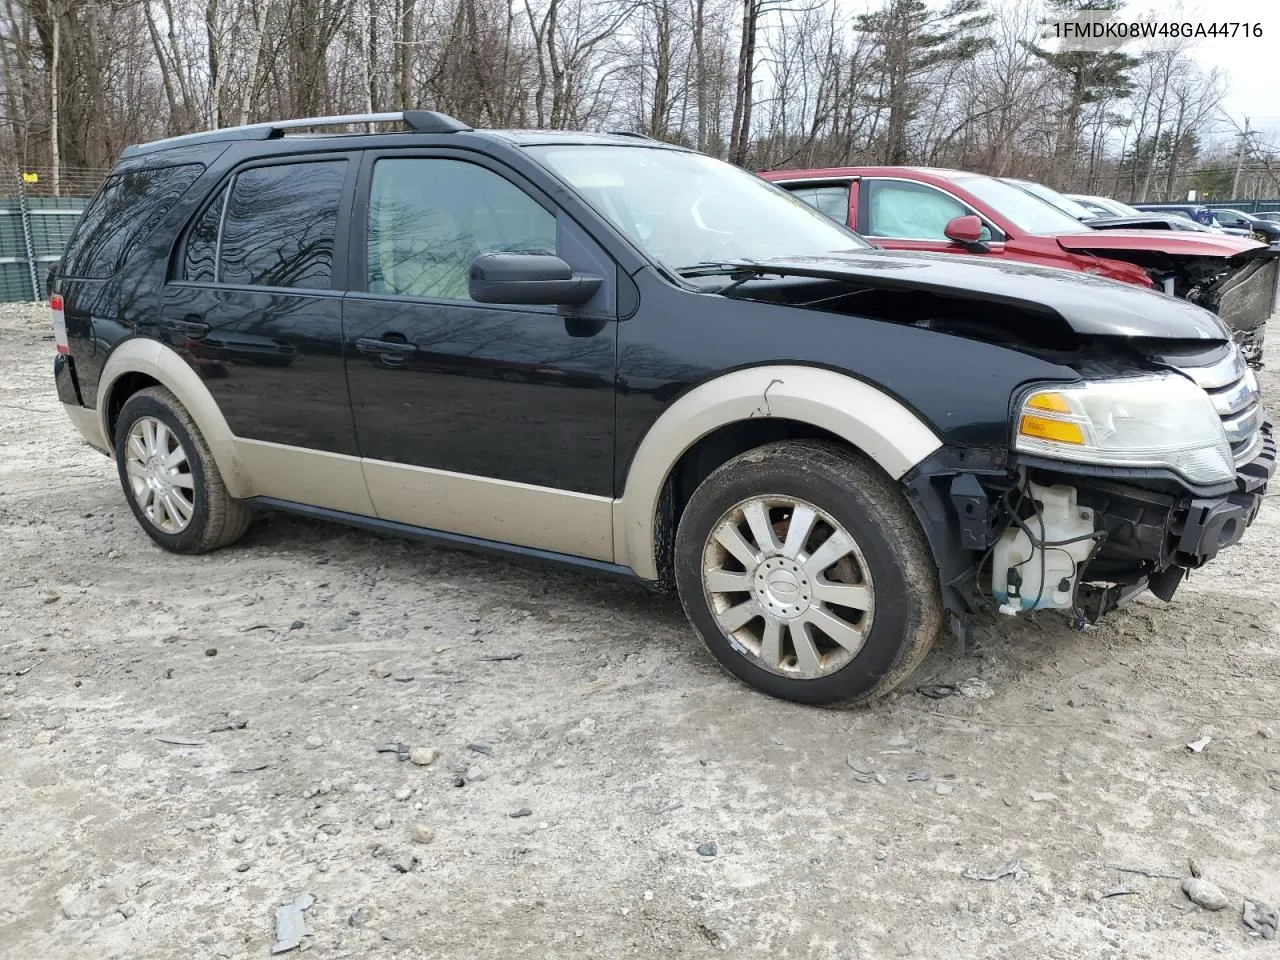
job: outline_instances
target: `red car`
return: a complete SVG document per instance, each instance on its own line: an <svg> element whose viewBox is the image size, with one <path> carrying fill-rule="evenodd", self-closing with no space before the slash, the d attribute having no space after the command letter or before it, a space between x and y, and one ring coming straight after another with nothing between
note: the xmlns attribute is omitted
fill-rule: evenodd
<svg viewBox="0 0 1280 960"><path fill-rule="evenodd" d="M772 171L760 174L880 246L892 249L941 252L997 257L1087 273L1162 290L1217 312L1232 330L1248 358L1260 363L1264 324L1276 306L1277 277L1280 272L1280 246L1269 247L1249 239L1222 235L1150 230L1096 230L1010 182L993 177L946 169L909 167L852 167Z"/></svg>

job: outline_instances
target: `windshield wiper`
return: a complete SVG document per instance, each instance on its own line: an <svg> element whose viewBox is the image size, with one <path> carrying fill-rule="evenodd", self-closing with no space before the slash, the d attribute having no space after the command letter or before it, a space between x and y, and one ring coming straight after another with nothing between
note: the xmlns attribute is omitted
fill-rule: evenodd
<svg viewBox="0 0 1280 960"><path fill-rule="evenodd" d="M756 275L761 272L760 268L741 263L705 261L674 269L678 275L685 278L744 275L749 276Z"/></svg>

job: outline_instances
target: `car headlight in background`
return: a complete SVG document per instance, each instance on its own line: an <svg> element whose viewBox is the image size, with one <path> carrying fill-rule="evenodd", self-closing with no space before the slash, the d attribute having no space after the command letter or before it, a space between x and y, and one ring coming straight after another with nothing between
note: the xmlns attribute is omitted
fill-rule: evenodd
<svg viewBox="0 0 1280 960"><path fill-rule="evenodd" d="M1110 466L1143 468L1168 467L1197 485L1216 484L1236 476L1232 453L1220 419L1207 394L1190 380L1177 375L1159 375L1117 380L1087 381L1082 383L1039 387L1024 397L1015 426L1015 448L1023 452L1061 460Z"/></svg>

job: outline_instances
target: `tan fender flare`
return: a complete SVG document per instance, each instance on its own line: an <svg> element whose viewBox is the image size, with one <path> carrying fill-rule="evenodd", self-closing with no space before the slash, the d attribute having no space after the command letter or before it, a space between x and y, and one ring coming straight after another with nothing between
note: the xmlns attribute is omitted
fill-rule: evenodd
<svg viewBox="0 0 1280 960"><path fill-rule="evenodd" d="M117 381L127 373L141 373L153 378L172 392L194 420L202 433L230 495L238 499L256 495L249 474L237 452L237 441L212 395L195 370L172 349L153 339L139 337L127 340L115 348L108 359L99 382L96 407L97 425L103 439L110 447L110 437L107 420L108 398Z"/></svg>
<svg viewBox="0 0 1280 960"><path fill-rule="evenodd" d="M614 533L616 562L630 566L642 579L658 579L655 529L662 486L681 456L700 439L728 424L762 417L786 419L806 423L841 437L877 463L894 480L942 446L942 441L915 413L888 394L864 382L824 369L794 365L771 365L735 371L698 386L671 405L649 429L632 459L623 493L614 505Z"/></svg>

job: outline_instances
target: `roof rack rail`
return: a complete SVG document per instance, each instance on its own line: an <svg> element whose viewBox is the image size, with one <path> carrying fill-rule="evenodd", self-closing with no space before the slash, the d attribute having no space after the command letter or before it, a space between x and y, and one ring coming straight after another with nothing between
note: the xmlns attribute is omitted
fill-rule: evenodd
<svg viewBox="0 0 1280 960"><path fill-rule="evenodd" d="M656 142L656 138L640 132L631 130L607 130L606 133L610 135L623 136L650 140Z"/></svg>
<svg viewBox="0 0 1280 960"><path fill-rule="evenodd" d="M182 145L235 140L263 140L281 138L286 130L325 126L342 126L377 123L402 122L418 133L448 133L469 131L473 128L446 114L425 110L404 110L406 111L298 118L222 128L178 136L127 147L121 154L121 159Z"/></svg>

